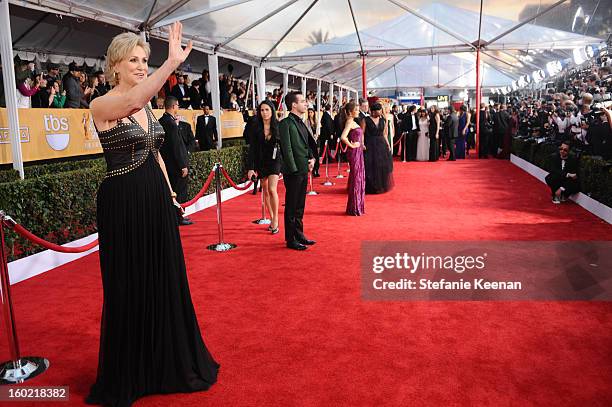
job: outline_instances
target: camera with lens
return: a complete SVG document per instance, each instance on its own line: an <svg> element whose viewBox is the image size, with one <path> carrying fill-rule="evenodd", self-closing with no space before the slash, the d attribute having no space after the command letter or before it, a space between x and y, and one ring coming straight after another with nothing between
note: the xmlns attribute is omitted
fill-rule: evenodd
<svg viewBox="0 0 612 407"><path fill-rule="evenodd" d="M557 116L561 119L564 120L567 116L566 111L560 108L559 107L556 111Z"/></svg>
<svg viewBox="0 0 612 407"><path fill-rule="evenodd" d="M600 108L603 106L601 103L597 103L592 106L590 111L586 114L582 115L581 120L582 123L586 123L589 127L596 126L603 122L602 116L604 115L604 111Z"/></svg>

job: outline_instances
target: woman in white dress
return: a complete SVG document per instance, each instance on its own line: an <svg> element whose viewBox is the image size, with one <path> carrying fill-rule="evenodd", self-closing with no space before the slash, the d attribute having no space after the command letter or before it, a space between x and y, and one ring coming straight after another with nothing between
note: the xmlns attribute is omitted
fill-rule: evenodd
<svg viewBox="0 0 612 407"><path fill-rule="evenodd" d="M417 148L416 161L429 161L429 154L430 142L428 134L429 125L429 121L427 113L422 107L418 113L419 127L419 131L417 143Z"/></svg>

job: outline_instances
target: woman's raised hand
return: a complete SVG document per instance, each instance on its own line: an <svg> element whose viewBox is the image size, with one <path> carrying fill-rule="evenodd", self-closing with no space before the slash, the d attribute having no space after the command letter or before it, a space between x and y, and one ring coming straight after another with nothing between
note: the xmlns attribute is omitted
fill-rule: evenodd
<svg viewBox="0 0 612 407"><path fill-rule="evenodd" d="M184 50L181 45L182 37L182 26L181 22L174 22L171 26L169 30L168 43L169 41L168 59L172 61L178 62L179 64L185 61L190 53L192 49L192 41L190 40Z"/></svg>

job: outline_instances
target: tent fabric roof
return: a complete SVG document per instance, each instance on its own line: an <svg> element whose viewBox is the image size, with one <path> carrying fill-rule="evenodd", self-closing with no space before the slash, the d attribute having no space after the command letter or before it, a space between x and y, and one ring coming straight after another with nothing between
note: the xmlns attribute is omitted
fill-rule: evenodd
<svg viewBox="0 0 612 407"><path fill-rule="evenodd" d="M484 0L481 17L479 0L441 0L433 4L424 0L281 0L276 2L258 0L19 0L15 4L97 20L126 29L149 31L153 37L165 38L164 26L175 21L183 21L185 36L193 39L197 48L206 53L214 52L250 64L286 69L295 74L304 74L356 88L360 82L360 55L367 55L368 77L372 87L399 87L428 86L473 87L475 81L469 73L475 69L474 45L478 39L479 21L482 20L481 39L485 46L483 55L485 86L503 86L523 75L541 67L549 60L567 57L573 48L601 42L610 27L610 8L599 4L601 0L585 0L557 1L553 4L539 0L526 0L511 2L504 0Z"/></svg>

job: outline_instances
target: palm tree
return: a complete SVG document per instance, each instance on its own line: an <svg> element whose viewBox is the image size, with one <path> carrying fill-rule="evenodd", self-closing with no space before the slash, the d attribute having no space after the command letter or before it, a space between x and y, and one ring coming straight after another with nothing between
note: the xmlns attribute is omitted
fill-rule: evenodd
<svg viewBox="0 0 612 407"><path fill-rule="evenodd" d="M314 31L312 32L307 40L308 43L312 46L323 43L327 42L329 40L330 36L329 32L323 32L323 29L319 29L318 31Z"/></svg>

